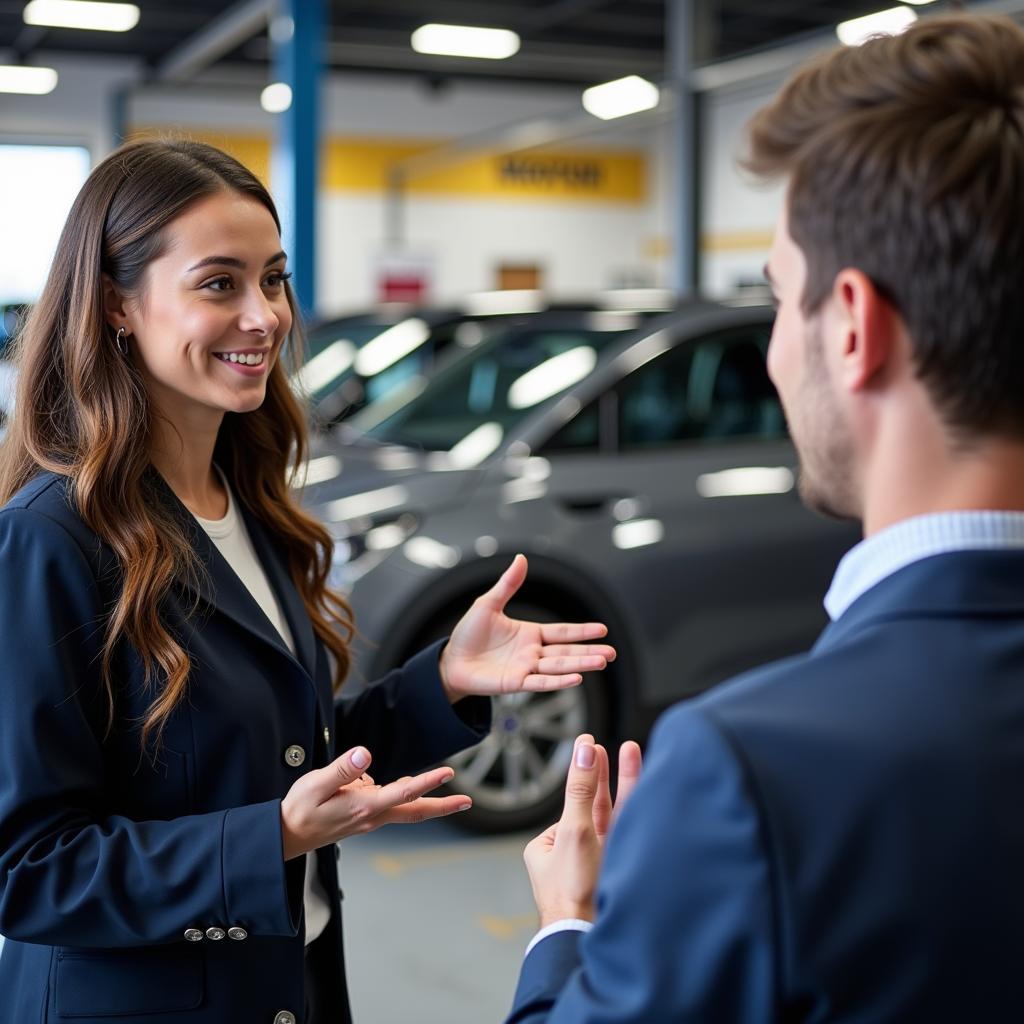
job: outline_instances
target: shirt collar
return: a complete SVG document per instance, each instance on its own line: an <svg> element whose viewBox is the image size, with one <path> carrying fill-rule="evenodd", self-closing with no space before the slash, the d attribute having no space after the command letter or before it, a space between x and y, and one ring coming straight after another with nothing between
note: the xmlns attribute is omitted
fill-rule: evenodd
<svg viewBox="0 0 1024 1024"><path fill-rule="evenodd" d="M1024 548L1024 512L981 510L934 513L913 517L886 528L857 544L841 559L824 601L825 608L831 620L835 621L863 594L890 575L912 563L930 556L956 551Z"/></svg>

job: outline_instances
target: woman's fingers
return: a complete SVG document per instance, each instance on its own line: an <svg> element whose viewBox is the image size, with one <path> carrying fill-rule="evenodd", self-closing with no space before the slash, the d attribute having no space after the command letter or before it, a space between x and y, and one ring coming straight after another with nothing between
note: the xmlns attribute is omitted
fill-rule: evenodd
<svg viewBox="0 0 1024 1024"><path fill-rule="evenodd" d="M402 824L415 823L467 810L473 805L469 796L457 795L447 797L435 798L425 797L395 806L384 812L375 819L374 826L395 823Z"/></svg>
<svg viewBox="0 0 1024 1024"><path fill-rule="evenodd" d="M537 673L542 674L550 674L554 675L570 673L580 673L590 671L600 671L607 667L608 659L601 655L560 656L554 657L542 655L537 664Z"/></svg>
<svg viewBox="0 0 1024 1024"><path fill-rule="evenodd" d="M323 768L311 771L306 775L308 791L322 802L330 798L339 788L350 784L360 779L371 762L371 755L365 747L358 746L345 752L333 762Z"/></svg>
<svg viewBox="0 0 1024 1024"><path fill-rule="evenodd" d="M556 623L554 624L540 624L542 642L546 645L555 644L572 644L601 638L607 635L608 631L607 627L601 623Z"/></svg>
<svg viewBox="0 0 1024 1024"><path fill-rule="evenodd" d="M412 803L439 786L451 780L454 776L454 772L450 767L442 766L413 777L404 777L380 788L360 793L360 797L367 800L370 817L377 817L402 804Z"/></svg>
<svg viewBox="0 0 1024 1024"><path fill-rule="evenodd" d="M613 646L605 644L550 644L542 648L541 654L542 658L569 657L599 656L608 661L614 660L616 652Z"/></svg>

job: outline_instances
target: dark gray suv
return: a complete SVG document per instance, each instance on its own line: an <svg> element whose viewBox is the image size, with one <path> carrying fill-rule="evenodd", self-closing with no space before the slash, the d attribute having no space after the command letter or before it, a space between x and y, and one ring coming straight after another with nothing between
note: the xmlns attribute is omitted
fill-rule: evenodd
<svg viewBox="0 0 1024 1024"><path fill-rule="evenodd" d="M851 525L829 522L805 510L795 492L796 459L764 360L773 317L771 308L695 302L635 330L580 314L551 315L492 338L412 393L370 406L352 422L358 433L327 441L313 461L306 500L336 535L335 582L351 596L362 638L356 656L357 680L375 678L451 627L471 600L491 584L516 551L530 558L530 576L512 612L549 620L596 619L606 622L620 657L607 671L566 692L497 698L492 732L479 746L455 759L458 791L472 794L475 806L463 823L486 830L526 827L553 815L560 801L573 737L585 729L607 740L643 735L659 710L749 667L809 647L825 620L821 601L837 560L859 535Z"/></svg>

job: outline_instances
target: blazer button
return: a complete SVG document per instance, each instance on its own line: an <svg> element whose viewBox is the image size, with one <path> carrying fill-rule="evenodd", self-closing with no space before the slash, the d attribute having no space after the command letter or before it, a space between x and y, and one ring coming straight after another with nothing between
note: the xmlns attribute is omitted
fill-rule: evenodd
<svg viewBox="0 0 1024 1024"><path fill-rule="evenodd" d="M229 927L227 934L230 939L240 941L246 939L248 935L247 931L243 928L238 926Z"/></svg>
<svg viewBox="0 0 1024 1024"><path fill-rule="evenodd" d="M290 745L284 753L285 763L292 767L299 767L304 763L306 756L304 749L298 745Z"/></svg>
<svg viewBox="0 0 1024 1024"><path fill-rule="evenodd" d="M219 927L214 926L206 929L206 937L214 941L218 941L224 939L226 934L225 930Z"/></svg>
<svg viewBox="0 0 1024 1024"><path fill-rule="evenodd" d="M273 1024L297 1024L295 1015L291 1012L286 1010L283 1010L278 1012L275 1016Z"/></svg>
<svg viewBox="0 0 1024 1024"><path fill-rule="evenodd" d="M194 928L185 929L184 937L187 941L194 942L200 941L204 938L204 934L200 929Z"/></svg>
<svg viewBox="0 0 1024 1024"><path fill-rule="evenodd" d="M325 726L323 732L324 740L326 744L330 743L330 728Z"/></svg>

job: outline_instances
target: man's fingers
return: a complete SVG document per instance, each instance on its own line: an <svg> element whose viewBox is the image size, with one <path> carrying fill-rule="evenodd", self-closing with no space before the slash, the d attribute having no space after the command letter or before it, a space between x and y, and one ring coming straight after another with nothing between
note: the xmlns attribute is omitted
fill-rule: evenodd
<svg viewBox="0 0 1024 1024"><path fill-rule="evenodd" d="M574 747L572 761L568 774L564 809L560 824L573 826L580 830L588 831L593 829L593 810L599 783L598 753L593 736L589 734L583 734L578 738Z"/></svg>
<svg viewBox="0 0 1024 1024"><path fill-rule="evenodd" d="M525 556L517 554L509 568L502 575L490 590L485 593L481 599L494 610L499 612L504 611L506 605L519 589L526 578L528 565Z"/></svg>
<svg viewBox="0 0 1024 1024"><path fill-rule="evenodd" d="M428 792L449 781L454 777L454 771L449 767L443 766L414 777L408 777L397 780L372 792L366 794L369 806L370 817L377 817L400 805L414 802Z"/></svg>
<svg viewBox="0 0 1024 1024"><path fill-rule="evenodd" d="M307 777L311 780L310 786L322 801L328 799L341 787L356 781L363 775L371 760L371 755L365 747L359 746L346 751L327 767L309 772Z"/></svg>
<svg viewBox="0 0 1024 1024"><path fill-rule="evenodd" d="M433 798L424 797L392 807L375 818L373 823L375 827L379 825L394 823L402 824L415 823L467 810L473 805L471 799L463 794L449 797Z"/></svg>
<svg viewBox="0 0 1024 1024"><path fill-rule="evenodd" d="M626 741L621 745L619 755L617 790L613 818L617 817L632 793L640 777L642 769L642 757L639 745L634 741Z"/></svg>
<svg viewBox="0 0 1024 1024"><path fill-rule="evenodd" d="M598 772L598 781L597 792L593 806L593 821L595 830L599 839L603 840L610 828L612 816L612 803L609 780L609 761L606 749L600 745L596 745Z"/></svg>

